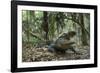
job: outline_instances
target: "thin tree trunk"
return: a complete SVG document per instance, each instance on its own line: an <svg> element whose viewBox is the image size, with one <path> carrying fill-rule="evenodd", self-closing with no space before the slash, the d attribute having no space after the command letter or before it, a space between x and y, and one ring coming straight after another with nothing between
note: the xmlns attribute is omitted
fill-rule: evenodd
<svg viewBox="0 0 100 73"><path fill-rule="evenodd" d="M29 17L28 14L29 16L29 11L27 11L27 40L29 43Z"/></svg>
<svg viewBox="0 0 100 73"><path fill-rule="evenodd" d="M85 30L86 29L81 29L82 34L81 38L83 46L84 45L88 45L87 40L87 36ZM80 14L80 23L84 26L81 28L85 28L84 23L84 18L83 14Z"/></svg>

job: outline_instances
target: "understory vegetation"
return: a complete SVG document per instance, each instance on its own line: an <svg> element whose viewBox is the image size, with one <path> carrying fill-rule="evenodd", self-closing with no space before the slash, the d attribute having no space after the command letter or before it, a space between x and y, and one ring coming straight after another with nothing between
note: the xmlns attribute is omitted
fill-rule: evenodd
<svg viewBox="0 0 100 73"><path fill-rule="evenodd" d="M65 60L70 60L85 59L89 59L90 57L90 14L88 13L83 13L65 12L60 12L44 11L40 11L26 10L22 10L22 58L23 62L47 61ZM60 45L61 48L58 47L58 44L60 44L62 42L64 45L68 40L68 42L72 40L74 41L74 45L73 48L78 54L73 52L73 51L69 49L64 51L66 52L65 53L57 52L56 50L52 51L54 52L48 51L52 48L54 49L56 48L51 46L51 44L54 44L54 46L57 46L57 49L60 49L65 46ZM71 31L74 31L76 33L74 37L75 38L69 37L70 39L71 40L65 39L66 35ZM63 41L58 41L60 39L64 39L67 41L61 42ZM72 44L68 44L71 46L72 46ZM47 48L50 47L52 47L51 48ZM67 49L66 46L65 49ZM56 42L58 43L57 45Z"/></svg>

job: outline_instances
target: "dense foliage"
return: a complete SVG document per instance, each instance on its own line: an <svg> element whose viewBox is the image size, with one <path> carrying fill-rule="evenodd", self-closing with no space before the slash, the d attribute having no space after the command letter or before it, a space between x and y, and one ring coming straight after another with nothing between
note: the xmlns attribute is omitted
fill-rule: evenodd
<svg viewBox="0 0 100 73"><path fill-rule="evenodd" d="M45 47L49 44L53 43L61 34L66 33L70 31L75 31L77 33L75 38L73 39L75 40L77 45L80 46L89 46L90 40L90 14L88 13L80 13L64 12L55 12L47 11L49 12L45 11L35 11L27 10L23 10L22 13L22 37L23 49L26 46L28 46L28 48L32 47L35 48L33 47L37 48L36 47L40 48L41 47Z"/></svg>

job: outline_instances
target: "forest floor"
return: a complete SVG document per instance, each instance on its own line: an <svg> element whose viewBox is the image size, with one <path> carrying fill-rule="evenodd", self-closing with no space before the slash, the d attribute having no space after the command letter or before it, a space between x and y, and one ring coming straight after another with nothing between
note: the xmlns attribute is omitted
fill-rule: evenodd
<svg viewBox="0 0 100 73"><path fill-rule="evenodd" d="M81 47L79 49L75 49L76 51L80 53L81 54L76 54L73 52L69 50L65 52L67 53L64 54L52 53L47 50L47 48L36 48L30 47L32 48L24 47L22 50L22 58L23 62L32 62L45 61L54 61L58 60L56 61L63 60L75 60L88 59L90 58L90 50L89 46L85 46Z"/></svg>

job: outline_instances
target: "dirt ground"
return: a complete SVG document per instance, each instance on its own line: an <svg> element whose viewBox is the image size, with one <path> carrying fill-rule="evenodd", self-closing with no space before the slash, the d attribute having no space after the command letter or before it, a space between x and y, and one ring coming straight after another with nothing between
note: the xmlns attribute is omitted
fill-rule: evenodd
<svg viewBox="0 0 100 73"><path fill-rule="evenodd" d="M89 59L90 57L90 48L87 46L83 46L85 47L79 47L79 50L78 48L74 49L78 52L79 52L79 54L75 54L75 53L69 50L67 50L65 54L58 53L60 54L56 53L53 53L49 52L47 48L36 48L30 47L32 48L24 47L22 50L22 61L25 62L32 62L45 61L54 61L58 60L56 61L63 60L76 60L85 59Z"/></svg>

